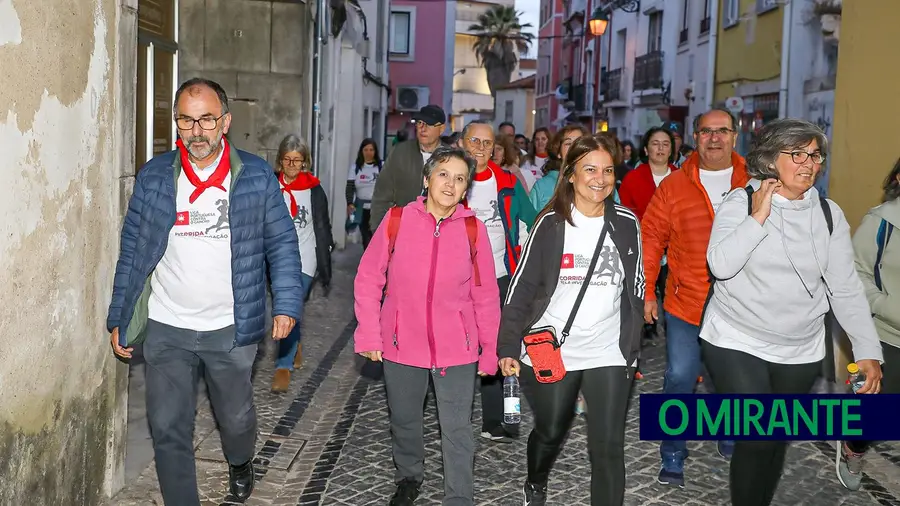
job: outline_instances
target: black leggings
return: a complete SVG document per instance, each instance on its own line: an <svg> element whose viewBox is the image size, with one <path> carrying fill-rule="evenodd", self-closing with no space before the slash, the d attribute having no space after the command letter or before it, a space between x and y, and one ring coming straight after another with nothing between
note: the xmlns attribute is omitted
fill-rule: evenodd
<svg viewBox="0 0 900 506"><path fill-rule="evenodd" d="M881 393L890 394L896 394L900 393L900 348L882 343L884 362L882 366L883 377L882 378ZM848 441L847 443L852 452L863 453L875 442L865 441Z"/></svg>
<svg viewBox="0 0 900 506"><path fill-rule="evenodd" d="M362 244L365 251L372 237L373 233L370 225L371 213L370 209L363 209L362 214L361 221L359 224L359 228L362 240Z"/></svg>
<svg viewBox="0 0 900 506"><path fill-rule="evenodd" d="M587 404L587 422L588 444L591 463L591 506L621 506L624 500L625 478L624 447L626 415L633 374L633 369L622 367L604 367L579 371L569 371L561 381L546 384L537 382L532 368L523 363L520 375L525 395L534 415L534 427L527 442L527 456L528 482L545 487L549 474L574 419L576 401L580 389Z"/></svg>
<svg viewBox="0 0 900 506"><path fill-rule="evenodd" d="M808 394L821 372L821 362L788 365L769 362L743 352L714 346L701 339L702 359L719 394ZM736 441L730 465L730 493L733 506L768 506L772 501L782 473L788 443L784 441Z"/></svg>

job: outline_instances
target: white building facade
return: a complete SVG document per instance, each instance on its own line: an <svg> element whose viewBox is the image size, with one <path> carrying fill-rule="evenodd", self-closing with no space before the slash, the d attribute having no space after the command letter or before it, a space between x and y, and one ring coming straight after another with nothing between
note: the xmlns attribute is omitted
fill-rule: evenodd
<svg viewBox="0 0 900 506"><path fill-rule="evenodd" d="M710 108L713 100L713 75L715 67L716 47L715 43L717 20L717 0L680 0L673 5L672 14L676 16L678 22L677 29L674 71L672 75L671 100L674 106L684 108L685 143L694 144L691 139L693 132L692 122L695 117Z"/></svg>

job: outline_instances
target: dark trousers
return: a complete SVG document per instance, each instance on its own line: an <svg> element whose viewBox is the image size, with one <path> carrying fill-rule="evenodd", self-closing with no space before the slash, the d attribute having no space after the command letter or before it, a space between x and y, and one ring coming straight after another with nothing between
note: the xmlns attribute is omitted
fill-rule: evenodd
<svg viewBox="0 0 900 506"><path fill-rule="evenodd" d="M534 427L527 442L527 470L529 482L541 486L546 485L550 473L575 416L575 405L580 390L586 402L588 414L586 418L591 469L591 506L618 506L623 505L625 482L624 443L628 401L633 375L623 367L604 367L579 371L569 371L561 381L553 383L540 383L536 380L533 368L523 364L520 376L525 394L534 415Z"/></svg>
<svg viewBox="0 0 900 506"><path fill-rule="evenodd" d="M425 458L423 408L430 382L434 385L441 439L441 446L444 474L444 493L443 506L470 506L474 504L474 459L475 445L471 422L477 363L449 367L442 373L420 368L384 361L384 374L390 417L393 456L396 469L395 482L410 478L420 483L424 480L424 462Z"/></svg>
<svg viewBox="0 0 900 506"><path fill-rule="evenodd" d="M365 251L371 239L373 234L371 227L370 221L371 217L371 209L363 209L362 214L361 222L359 224L359 228L362 240L362 244Z"/></svg>
<svg viewBox="0 0 900 506"><path fill-rule="evenodd" d="M665 321L664 301L668 269L667 265L662 265L657 278L655 292L658 304L658 321L651 324L644 324L644 330L643 337L653 339L657 333L657 325Z"/></svg>
<svg viewBox="0 0 900 506"><path fill-rule="evenodd" d="M702 340L701 345L703 361L719 394L806 394L810 392L821 371L821 361L811 363L786 365L769 362L743 352L717 347ZM736 441L730 465L730 492L733 506L766 506L770 504L776 491L783 469L788 442L782 441Z"/></svg>
<svg viewBox="0 0 900 506"><path fill-rule="evenodd" d="M150 320L147 326L147 337L143 347L146 364L146 403L160 487L165 504L175 506L199 506L193 443L193 437L198 383L202 364L212 408L217 421L225 457L231 465L242 465L254 456L257 423L251 380L251 371L257 351L256 345L233 348L234 326L214 331L201 332L178 328Z"/></svg>
<svg viewBox="0 0 900 506"><path fill-rule="evenodd" d="M502 387L503 377L499 372L496 376L481 377L481 384L480 388L482 408L482 431L489 431L502 425L504 405L503 402L503 391ZM510 276L507 275L497 279L498 287L499 285L501 307L504 305L510 285Z"/></svg>
<svg viewBox="0 0 900 506"><path fill-rule="evenodd" d="M890 394L896 394L900 393L900 349L882 342L882 347L884 358L884 363L882 367L883 376L882 381L881 393ZM869 447L875 443L871 441L848 441L847 443L851 451L858 453L864 453ZM843 378L838 378L839 383Z"/></svg>

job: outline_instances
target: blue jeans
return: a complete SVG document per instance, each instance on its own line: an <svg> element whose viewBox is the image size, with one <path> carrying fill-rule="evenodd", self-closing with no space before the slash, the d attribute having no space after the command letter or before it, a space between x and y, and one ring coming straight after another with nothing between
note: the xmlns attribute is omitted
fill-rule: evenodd
<svg viewBox="0 0 900 506"><path fill-rule="evenodd" d="M665 374L663 392L667 394L689 394L693 393L697 383L697 379L701 372L700 327L689 323L674 316L670 313L665 313L666 327L667 366ZM663 457L674 456L682 460L688 456L686 441L670 441L661 442L660 452Z"/></svg>
<svg viewBox="0 0 900 506"><path fill-rule="evenodd" d="M298 320L287 337L278 342L276 362L276 369L284 369L293 370L293 362L301 337L301 322ZM304 297L308 294L314 278L302 272L301 278Z"/></svg>

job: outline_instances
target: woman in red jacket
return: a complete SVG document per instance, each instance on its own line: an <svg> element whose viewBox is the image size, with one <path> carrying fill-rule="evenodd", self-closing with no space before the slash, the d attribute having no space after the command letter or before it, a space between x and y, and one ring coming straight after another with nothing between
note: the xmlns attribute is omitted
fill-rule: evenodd
<svg viewBox="0 0 900 506"><path fill-rule="evenodd" d="M676 158L676 154L674 148L675 140L670 130L660 127L653 127L648 130L643 137L642 146L647 161L639 165L633 170L627 173L619 189L621 204L629 208L641 219L656 189L662 180L678 168L673 163Z"/></svg>

